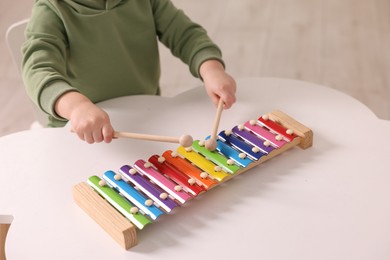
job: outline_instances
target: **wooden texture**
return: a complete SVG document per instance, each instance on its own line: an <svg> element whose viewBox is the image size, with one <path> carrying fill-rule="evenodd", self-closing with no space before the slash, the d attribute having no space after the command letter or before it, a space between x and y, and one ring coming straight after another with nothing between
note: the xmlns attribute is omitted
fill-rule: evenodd
<svg viewBox="0 0 390 260"><path fill-rule="evenodd" d="M179 143L179 138L156 135L140 134L136 133L124 132L115 132L114 135L115 138L127 138L144 140L153 141L167 142L174 143Z"/></svg>
<svg viewBox="0 0 390 260"><path fill-rule="evenodd" d="M137 238L136 229L134 225L116 210L106 201L95 192L90 186L85 183L81 183L73 187L73 195L74 199L79 206L96 222L119 244L126 250L132 247L137 244Z"/></svg>
<svg viewBox="0 0 390 260"><path fill-rule="evenodd" d="M9 229L10 228L10 224L4 224L0 223L0 260L4 260L6 259L5 248L6 237Z"/></svg>
<svg viewBox="0 0 390 260"><path fill-rule="evenodd" d="M299 145L302 149L306 149L312 146L313 144L313 134L312 130L302 124L285 113L279 110L277 110L270 113L268 114L271 120L275 121L283 126L288 129L293 129L295 134L301 137L302 139Z"/></svg>
<svg viewBox="0 0 390 260"><path fill-rule="evenodd" d="M224 104L222 99L220 99L217 106L217 109L216 113L212 127L212 129L210 137L206 142L206 145L205 145L208 150L213 151L216 149L217 145L217 139L218 129L222 113Z"/></svg>
<svg viewBox="0 0 390 260"><path fill-rule="evenodd" d="M216 115L213 124L211 137L215 139L217 138L218 130L219 125L223 109L223 101L220 99L218 103Z"/></svg>

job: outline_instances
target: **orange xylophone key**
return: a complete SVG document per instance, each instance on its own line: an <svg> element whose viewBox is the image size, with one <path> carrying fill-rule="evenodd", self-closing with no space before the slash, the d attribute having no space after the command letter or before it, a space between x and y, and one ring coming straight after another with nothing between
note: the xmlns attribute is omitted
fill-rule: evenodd
<svg viewBox="0 0 390 260"><path fill-rule="evenodd" d="M206 172L204 172L195 166L185 159L181 157L175 152L171 150L167 150L162 155L171 165L177 169L190 177L195 179L196 181L207 189L209 189L214 186L218 184L218 183L215 179L210 178Z"/></svg>

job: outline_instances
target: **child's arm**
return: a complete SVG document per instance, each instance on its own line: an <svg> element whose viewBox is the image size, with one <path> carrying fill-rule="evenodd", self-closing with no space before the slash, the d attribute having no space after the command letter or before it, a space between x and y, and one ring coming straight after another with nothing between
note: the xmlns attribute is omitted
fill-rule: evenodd
<svg viewBox="0 0 390 260"><path fill-rule="evenodd" d="M220 98L224 101L224 108L226 109L231 107L235 103L236 99L235 92L236 94L236 84L234 79L230 75L226 73L223 65L217 60L207 60L201 64L199 71L205 85L206 91L213 103L217 105Z"/></svg>
<svg viewBox="0 0 390 260"><path fill-rule="evenodd" d="M162 43L170 49L173 55L179 58L188 65L193 76L202 78L208 94L216 105L221 97L225 104L224 108L229 108L235 101L235 82L224 70L221 52L219 48L210 38L207 34L206 30L198 24L193 22L183 11L176 8L170 0L151 0L152 7L156 28L157 35Z"/></svg>
<svg viewBox="0 0 390 260"><path fill-rule="evenodd" d="M94 104L86 97L80 93L75 91L71 91L64 94L55 102L55 110L58 115L69 120L71 124L71 131L76 133L80 138L88 143L101 142L103 141L107 143L111 142L113 137L114 132L108 114L100 108Z"/></svg>

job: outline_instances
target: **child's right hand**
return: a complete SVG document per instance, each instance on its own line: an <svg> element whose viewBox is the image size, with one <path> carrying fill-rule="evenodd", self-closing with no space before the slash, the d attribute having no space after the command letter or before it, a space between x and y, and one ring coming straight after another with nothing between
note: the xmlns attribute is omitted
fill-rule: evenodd
<svg viewBox="0 0 390 260"><path fill-rule="evenodd" d="M236 99L236 83L234 79L230 75L226 73L222 63L216 60L208 60L201 64L200 70L200 74L203 79L206 91L213 103L217 106L220 99L222 99L224 103L224 108L227 109L231 107L235 103Z"/></svg>
<svg viewBox="0 0 390 260"><path fill-rule="evenodd" d="M71 125L71 131L77 134L79 138L91 144L96 142L97 143L104 141L104 142L109 143L113 140L114 130L111 124L108 114L103 110L94 104L87 98L83 95L77 92L68 92L61 96L56 103L56 110L57 114L69 120Z"/></svg>
<svg viewBox="0 0 390 260"><path fill-rule="evenodd" d="M97 142L95 143L99 143L103 141L107 143L111 142L113 137L114 131L111 125L109 117L107 113L92 103L82 103L73 110L70 117L71 131L77 134L79 138L91 144Z"/></svg>

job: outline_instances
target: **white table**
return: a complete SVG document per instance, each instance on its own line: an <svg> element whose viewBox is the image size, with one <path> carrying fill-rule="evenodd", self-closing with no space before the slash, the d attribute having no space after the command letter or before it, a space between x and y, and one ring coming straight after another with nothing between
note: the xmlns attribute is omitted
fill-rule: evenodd
<svg viewBox="0 0 390 260"><path fill-rule="evenodd" d="M175 149L175 144L119 139L109 144L89 145L80 141L66 129L41 129L22 132L0 138L0 215L10 215L14 217L7 239L6 250L9 259L177 259L257 259L277 260L292 259L390 260L390 122L380 120L366 107L351 97L322 86L291 80L253 78L238 80L238 101L232 109L223 112L220 129L226 129L279 108L314 131L314 146L306 150L295 148L206 193L169 216L165 216L139 233L139 245L126 252L72 201L71 187L95 174L101 176L103 172L110 169L115 170L138 159L146 159L153 154L159 154L168 148ZM215 109L201 87L172 98L145 96L124 97L100 104L110 113L115 130L176 136L188 133L196 139L203 139L211 130Z"/></svg>

